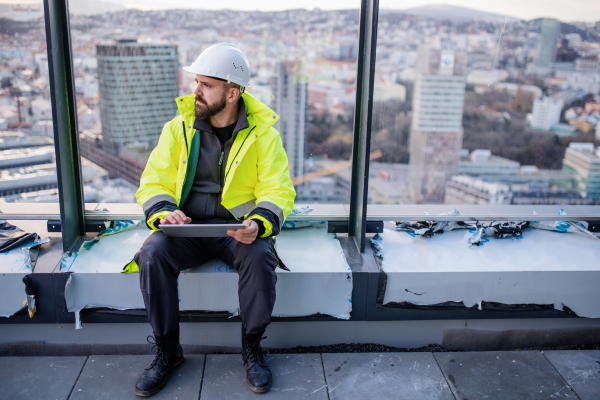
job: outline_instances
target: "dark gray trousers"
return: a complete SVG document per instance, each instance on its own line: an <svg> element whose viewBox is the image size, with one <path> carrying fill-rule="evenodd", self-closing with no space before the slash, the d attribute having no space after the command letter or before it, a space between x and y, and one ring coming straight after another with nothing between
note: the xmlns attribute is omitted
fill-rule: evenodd
<svg viewBox="0 0 600 400"><path fill-rule="evenodd" d="M198 266L211 259L218 258L236 269L239 275L238 292L241 318L248 338L252 341L259 339L269 324L276 297L275 286L277 278L275 271L279 259L273 254L269 239L258 238L250 245L244 244L231 237L205 238L182 238L168 237L159 231L153 233L147 238L139 252L134 257L140 271L140 285L150 324L156 335L163 336L177 329L179 321L178 277L180 271ZM225 223L225 219L210 219L201 223Z"/></svg>

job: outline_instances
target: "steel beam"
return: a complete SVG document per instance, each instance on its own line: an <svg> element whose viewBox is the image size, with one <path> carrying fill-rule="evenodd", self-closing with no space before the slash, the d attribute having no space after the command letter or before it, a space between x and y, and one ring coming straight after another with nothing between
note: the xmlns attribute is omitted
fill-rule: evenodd
<svg viewBox="0 0 600 400"><path fill-rule="evenodd" d="M353 237L360 252L364 253L365 245L368 190L369 162L373 100L373 89L375 69L379 0L361 0L359 36L359 49L357 71L357 84L354 123L354 132L352 158L352 172L348 235Z"/></svg>
<svg viewBox="0 0 600 400"><path fill-rule="evenodd" d="M63 250L68 251L78 238L85 234L83 191L76 108L76 102L70 34L68 0L44 0L44 7L49 75L53 122L55 151L60 208L60 220L63 228L62 232Z"/></svg>

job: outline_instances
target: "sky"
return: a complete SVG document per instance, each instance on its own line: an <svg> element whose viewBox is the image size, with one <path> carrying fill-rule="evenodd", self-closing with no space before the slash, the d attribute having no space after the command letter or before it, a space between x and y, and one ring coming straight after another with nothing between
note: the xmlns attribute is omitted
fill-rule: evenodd
<svg viewBox="0 0 600 400"><path fill-rule="evenodd" d="M503 0L499 1L463 0L380 0L380 9L395 9L399 10L432 4L446 4L477 9L489 12L512 16L527 20L542 17L550 17L559 19L564 22L573 21L600 21L600 1L596 0ZM146 9L185 8L219 9L226 8L237 10L256 10L267 11L299 8L310 9L316 8L327 9L341 9L358 8L360 4L359 0L266 0L230 0L212 1L184 0L171 0L167 2L163 0L124 0L123 4L128 7ZM356 7L351 7L354 2Z"/></svg>
<svg viewBox="0 0 600 400"><path fill-rule="evenodd" d="M399 10L434 4L445 4L476 9L483 11L516 17L527 20L542 17L556 18L564 22L581 21L593 22L600 21L600 0L498 0L492 1L470 0L380 0L380 9L392 9ZM109 2L122 4L130 8L147 9L165 9L169 8L196 9L221 9L226 8L236 10L256 10L267 11L299 8L310 9L318 8L325 9L341 9L358 8L361 0L255 0L251 1L243 0L200 1L196 0L102 0ZM40 3L42 0L0 0L0 4L5 3Z"/></svg>

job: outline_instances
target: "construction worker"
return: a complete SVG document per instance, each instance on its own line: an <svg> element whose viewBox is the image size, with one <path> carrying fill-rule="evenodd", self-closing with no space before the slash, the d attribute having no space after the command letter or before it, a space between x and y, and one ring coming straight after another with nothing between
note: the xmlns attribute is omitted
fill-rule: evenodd
<svg viewBox="0 0 600 400"><path fill-rule="evenodd" d="M155 359L142 373L135 386L135 393L140 396L150 396L163 389L169 374L184 361L179 339L179 317L177 279L180 271L197 266L213 258L218 258L237 269L239 276L238 292L242 327L242 360L247 370L246 381L252 391L260 393L268 391L271 386L272 376L259 343L270 320L275 301L276 266L284 267L275 251L273 237L277 235L286 217L292 210L295 193L290 177L287 158L279 133L272 127L279 118L271 109L244 91L249 86L250 70L248 60L241 51L231 44L220 43L206 49L186 71L195 74L196 87L193 94L176 99L180 114L164 126L157 146L153 151L144 170L136 196L145 213L148 226L154 230L134 258L140 273L140 286L154 336L157 352ZM228 236L209 238L183 237L167 237L159 228L160 224L208 223L213 224L241 223L245 224L247 229L227 231Z"/></svg>

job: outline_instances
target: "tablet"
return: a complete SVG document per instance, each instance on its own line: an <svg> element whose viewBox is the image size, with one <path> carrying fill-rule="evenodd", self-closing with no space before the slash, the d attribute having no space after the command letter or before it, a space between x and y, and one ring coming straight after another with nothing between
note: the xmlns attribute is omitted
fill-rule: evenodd
<svg viewBox="0 0 600 400"><path fill-rule="evenodd" d="M223 237L228 236L226 231L231 230L245 229L247 227L243 224L187 224L183 225L179 224L159 224L159 228L163 231L166 236L173 237Z"/></svg>

